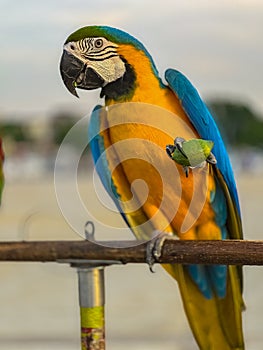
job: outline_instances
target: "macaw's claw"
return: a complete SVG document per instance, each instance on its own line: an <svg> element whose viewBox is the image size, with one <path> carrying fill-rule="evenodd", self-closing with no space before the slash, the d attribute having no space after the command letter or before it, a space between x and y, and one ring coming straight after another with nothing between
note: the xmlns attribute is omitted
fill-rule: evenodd
<svg viewBox="0 0 263 350"><path fill-rule="evenodd" d="M154 264L159 261L160 256L161 258L163 245L166 239L179 239L173 235L171 234L173 233L162 232L158 232L152 240L148 242L147 246L146 255L146 261L149 266L150 271L153 273L155 272L153 269Z"/></svg>
<svg viewBox="0 0 263 350"><path fill-rule="evenodd" d="M187 166L183 166L183 169L185 173L186 177L187 178L188 178L189 172L189 167Z"/></svg>
<svg viewBox="0 0 263 350"><path fill-rule="evenodd" d="M183 144L186 140L184 138L180 137L176 137L174 141L175 148L177 148L182 155L187 159L189 158L187 156L183 149Z"/></svg>
<svg viewBox="0 0 263 350"><path fill-rule="evenodd" d="M146 247L146 263L148 264L150 271L150 272L154 273L155 271L153 269L154 264L156 261L153 254L154 249L155 245L155 239L153 239L149 241Z"/></svg>
<svg viewBox="0 0 263 350"><path fill-rule="evenodd" d="M217 162L216 158L212 152L211 152L207 158L206 161L211 164L217 164Z"/></svg>

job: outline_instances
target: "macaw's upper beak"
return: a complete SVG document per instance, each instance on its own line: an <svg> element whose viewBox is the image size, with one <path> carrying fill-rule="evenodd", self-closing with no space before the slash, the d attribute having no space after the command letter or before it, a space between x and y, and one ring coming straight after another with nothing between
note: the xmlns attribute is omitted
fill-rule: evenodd
<svg viewBox="0 0 263 350"><path fill-rule="evenodd" d="M78 58L73 55L65 50L64 50L61 58L60 65L60 71L62 79L69 92L73 94L74 96L78 97L76 90L76 88L84 89L89 90L98 88L104 86L104 81L91 67L87 67L87 65Z"/></svg>

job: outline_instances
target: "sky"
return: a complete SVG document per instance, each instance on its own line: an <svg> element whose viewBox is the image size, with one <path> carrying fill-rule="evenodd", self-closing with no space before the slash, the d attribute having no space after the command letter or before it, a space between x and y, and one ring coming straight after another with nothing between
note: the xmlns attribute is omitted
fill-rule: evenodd
<svg viewBox="0 0 263 350"><path fill-rule="evenodd" d="M88 113L99 100L99 91L81 92L79 100L68 93L61 80L58 67L64 41L70 33L83 26L95 24L103 24L123 29L142 41L152 55L161 76L167 68L174 68L183 72L194 83L204 99L224 98L247 102L256 111L263 115L263 44L262 40L263 30L263 0L222 0L218 1L202 0L164 0L160 1L140 0L127 1L121 0L47 0L43 1L25 0L21 1L9 0L0 0L0 11L1 15L0 32L1 53L0 58L0 116L9 115L10 117L35 118L51 115L61 110L72 110L77 114Z"/></svg>

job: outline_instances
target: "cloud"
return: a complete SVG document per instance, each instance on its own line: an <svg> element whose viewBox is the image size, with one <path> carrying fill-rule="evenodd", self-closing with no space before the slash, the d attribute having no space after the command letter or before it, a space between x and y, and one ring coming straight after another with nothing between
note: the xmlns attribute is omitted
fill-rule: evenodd
<svg viewBox="0 0 263 350"><path fill-rule="evenodd" d="M230 2L226 0L215 2L207 0L165 0L158 2L135 0L128 2L117 0L99 0L95 2L81 0L57 2L49 0L38 2L31 0L20 2L10 0L4 2L1 11L2 17L0 25L1 55L0 59L1 71L1 79L4 83L0 108L7 110L34 110L42 111L51 110L57 101L66 102L71 100L61 83L58 67L63 42L70 33L81 26L92 24L106 24L124 29L140 39L150 51L162 75L165 69L169 67L176 68L186 73L204 95L214 93L240 93L252 100L263 110L263 89L261 80L263 48L261 44L263 28L263 2L258 0Z"/></svg>

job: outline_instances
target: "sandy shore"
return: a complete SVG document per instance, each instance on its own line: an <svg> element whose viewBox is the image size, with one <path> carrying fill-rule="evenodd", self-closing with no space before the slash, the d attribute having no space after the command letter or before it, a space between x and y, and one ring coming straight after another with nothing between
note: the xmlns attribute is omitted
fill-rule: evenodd
<svg viewBox="0 0 263 350"><path fill-rule="evenodd" d="M1 288L0 293L0 349L12 350L79 349L79 321L76 272L65 264L0 263ZM151 274L146 266L126 265L128 266L112 266L106 270L107 324L107 349L166 350L180 350L197 349L186 322L176 284L158 265L155 274ZM0 215L1 224L0 233L0 240L43 239L80 239L79 235L75 233L65 220L57 204L52 178L45 179L7 183ZM245 267L245 298L247 310L244 314L244 329L248 350L257 350L263 347L263 330L262 319L263 307L262 298L263 292L262 267ZM247 239L262 239L262 226L261 222L263 189L263 177L247 176L238 178L238 184L242 208L245 234ZM83 190L82 196L92 208L90 214L96 222L106 220L108 226L113 226L106 232L116 233L115 227L123 227L122 222L115 213L110 214L89 197L92 185L82 178L79 185ZM80 216L82 228L86 218ZM121 228L115 238L122 237ZM66 189L69 185L66 180L62 185ZM78 218L77 207L74 214Z"/></svg>

